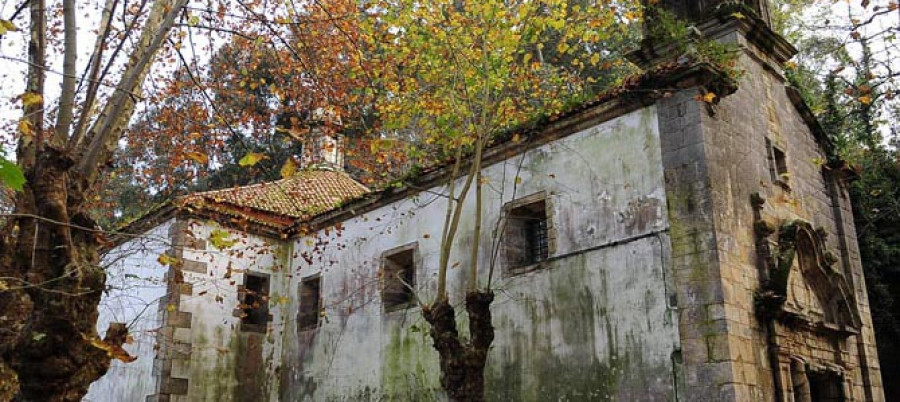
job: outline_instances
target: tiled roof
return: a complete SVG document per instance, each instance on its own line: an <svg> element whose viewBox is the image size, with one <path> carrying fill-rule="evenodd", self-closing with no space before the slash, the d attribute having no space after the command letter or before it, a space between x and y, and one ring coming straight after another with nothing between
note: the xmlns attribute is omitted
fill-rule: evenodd
<svg viewBox="0 0 900 402"><path fill-rule="evenodd" d="M348 201L361 197L369 192L367 188L353 179L344 172L320 170L301 171L289 178L276 181L240 187L190 194L180 199L178 203L181 207L200 212L204 211L228 215L234 218L277 228L286 227L298 219L307 219L337 207Z"/></svg>

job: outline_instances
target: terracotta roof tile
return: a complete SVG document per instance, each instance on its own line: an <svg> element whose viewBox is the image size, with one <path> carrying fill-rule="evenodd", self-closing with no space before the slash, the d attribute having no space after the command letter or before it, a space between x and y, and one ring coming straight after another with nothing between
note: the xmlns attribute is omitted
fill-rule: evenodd
<svg viewBox="0 0 900 402"><path fill-rule="evenodd" d="M277 181L226 189L190 194L179 200L180 206L195 209L205 209L272 226L285 226L297 219L306 219L335 208L350 200L358 198L368 193L368 189L343 172L318 170L299 171L295 176Z"/></svg>

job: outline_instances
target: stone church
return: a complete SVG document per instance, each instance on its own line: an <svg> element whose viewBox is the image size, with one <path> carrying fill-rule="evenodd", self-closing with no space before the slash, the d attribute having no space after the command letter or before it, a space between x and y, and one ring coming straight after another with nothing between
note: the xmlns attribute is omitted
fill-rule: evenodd
<svg viewBox="0 0 900 402"><path fill-rule="evenodd" d="M555 116L542 126L486 150L484 220L487 234L480 239L484 282L490 274L496 298L492 307L496 335L485 369L487 399L494 401L884 401L881 378L847 186L854 173L835 157L830 142L797 91L786 84L781 67L797 50L771 29L766 1L653 1L694 25L694 34L739 48L738 79L649 36L629 57L645 71L614 90ZM338 155L324 155L315 168L281 181L191 195L155 209L128 227L134 233L108 252L110 290L102 303L100 329L110 322L127 322L135 340L125 348L139 359L129 364L115 362L106 376L92 386L88 401L441 401L438 361L417 301L434 298L448 174L442 167L426 171L404 187L372 193L341 170ZM465 261L474 240L472 215L464 218L451 261ZM464 269L450 269L448 282L451 302L460 303L467 283ZM474 211L474 200L467 199L463 206Z"/></svg>

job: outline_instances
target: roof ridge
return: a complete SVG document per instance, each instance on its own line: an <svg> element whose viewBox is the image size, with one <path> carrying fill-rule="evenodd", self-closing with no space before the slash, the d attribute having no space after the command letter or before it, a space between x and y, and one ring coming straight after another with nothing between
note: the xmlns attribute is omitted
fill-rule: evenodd
<svg viewBox="0 0 900 402"><path fill-rule="evenodd" d="M221 193L229 193L234 191L251 189L263 187L276 186L300 179L302 177L317 173L332 173L343 177L350 180L361 189L366 192L373 191L358 181L346 172L326 169L309 169L300 171L291 177L240 186L237 186L191 193L185 195L179 198L206 197Z"/></svg>

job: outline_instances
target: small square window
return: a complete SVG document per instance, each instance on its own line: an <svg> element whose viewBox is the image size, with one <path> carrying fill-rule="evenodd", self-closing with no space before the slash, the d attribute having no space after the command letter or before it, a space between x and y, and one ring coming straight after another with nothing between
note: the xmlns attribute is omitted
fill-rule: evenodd
<svg viewBox="0 0 900 402"><path fill-rule="evenodd" d="M316 276L302 279L299 289L299 297L298 328L300 332L318 327L320 319L322 306L321 293L321 276Z"/></svg>
<svg viewBox="0 0 900 402"><path fill-rule="evenodd" d="M767 137L766 139L766 144L768 156L770 174L773 182L781 184L786 184L790 174L788 172L785 152L779 147L774 145Z"/></svg>
<svg viewBox="0 0 900 402"><path fill-rule="evenodd" d="M528 268L549 258L551 248L550 227L547 212L547 203L542 193L509 203L506 207L506 219L503 232L503 240L506 264L508 273L513 274L524 272Z"/></svg>
<svg viewBox="0 0 900 402"><path fill-rule="evenodd" d="M414 300L415 278L415 265L416 245L412 245L404 246L397 249L386 252L382 258L384 279L382 295L385 311L391 311L407 308L413 305Z"/></svg>
<svg viewBox="0 0 900 402"><path fill-rule="evenodd" d="M239 290L238 295L240 304L239 307L241 311L241 328L246 331L265 332L267 323L269 319L268 300L269 302L269 276L264 274L254 273L247 273L245 276L245 283Z"/></svg>

